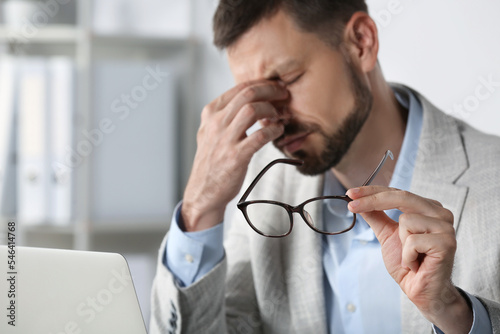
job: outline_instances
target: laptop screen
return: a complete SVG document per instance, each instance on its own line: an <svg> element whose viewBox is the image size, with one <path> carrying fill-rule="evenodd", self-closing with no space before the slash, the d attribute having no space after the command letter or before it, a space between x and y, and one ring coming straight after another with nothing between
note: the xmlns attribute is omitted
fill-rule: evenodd
<svg viewBox="0 0 500 334"><path fill-rule="evenodd" d="M75 334L91 333L96 334L120 333L125 334L145 334L146 330L127 263L123 256L119 254L22 247L15 247L15 257L7 246L0 246L0 266L7 278L0 280L1 309L5 311L0 326L0 333Z"/></svg>

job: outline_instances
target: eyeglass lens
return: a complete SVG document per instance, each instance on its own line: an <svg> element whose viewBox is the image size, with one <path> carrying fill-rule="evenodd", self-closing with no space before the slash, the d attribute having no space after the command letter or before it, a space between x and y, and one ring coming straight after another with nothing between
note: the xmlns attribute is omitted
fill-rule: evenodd
<svg viewBox="0 0 500 334"><path fill-rule="evenodd" d="M270 236L282 236L287 234L291 228L291 219L289 211L283 206L271 203L259 202L255 202L250 204L246 207L246 211L248 219L254 228L262 234ZM348 212L347 206L348 202L344 200L336 198L320 199L309 202L303 207L304 218L309 225L319 231L329 234L338 233L348 229L354 224L353 215L347 215L341 219L336 219L334 223L322 224L322 211L324 206L328 206L336 211L344 214Z"/></svg>

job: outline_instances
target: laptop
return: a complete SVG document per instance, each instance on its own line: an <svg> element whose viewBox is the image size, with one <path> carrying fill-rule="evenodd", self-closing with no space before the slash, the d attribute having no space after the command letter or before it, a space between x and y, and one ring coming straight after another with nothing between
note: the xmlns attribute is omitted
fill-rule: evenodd
<svg viewBox="0 0 500 334"><path fill-rule="evenodd" d="M41 334L108 334L112 333L129 334L146 334L146 328L142 316L128 265L124 257L121 254L24 247L17 247L13 249L3 245L0 249L0 267L3 271L0 281L0 333Z"/></svg>

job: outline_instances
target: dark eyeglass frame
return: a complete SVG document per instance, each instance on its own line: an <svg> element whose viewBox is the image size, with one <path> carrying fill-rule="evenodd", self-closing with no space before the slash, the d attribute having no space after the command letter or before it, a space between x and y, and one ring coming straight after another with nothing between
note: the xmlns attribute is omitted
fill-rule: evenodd
<svg viewBox="0 0 500 334"><path fill-rule="evenodd" d="M273 238L280 238L288 236L291 232L293 228L293 213L298 213L309 227L316 232L326 235L338 235L350 231L354 226L356 222L356 213L353 214L353 221L349 227L339 232L327 232L319 230L310 223L307 218L305 213L304 206L311 202L320 200L333 199L345 200L348 203L353 200L347 195L333 196L323 196L311 198L296 206L292 206L283 202L268 200L263 200L245 201L258 182L269 169L276 164L281 163L297 166L301 166L304 162L302 160L294 159L276 159L268 164L255 178L244 193L237 204L238 209L241 210L247 222L255 232L263 236ZM289 217L290 227L287 233L279 235L269 235L264 233L254 226L248 216L247 207L253 204L270 204L279 206L283 208L287 211ZM388 157L394 160L393 153L389 150L387 150L379 164L362 185L365 186L370 184L378 173Z"/></svg>

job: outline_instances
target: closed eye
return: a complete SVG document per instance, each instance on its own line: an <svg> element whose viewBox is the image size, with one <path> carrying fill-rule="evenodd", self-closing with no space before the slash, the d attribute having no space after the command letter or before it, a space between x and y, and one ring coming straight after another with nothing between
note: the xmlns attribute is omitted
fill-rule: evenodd
<svg viewBox="0 0 500 334"><path fill-rule="evenodd" d="M292 81L286 82L284 83L288 86L291 85L297 82L303 75L304 74L300 74L300 75L293 79Z"/></svg>

